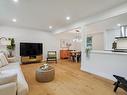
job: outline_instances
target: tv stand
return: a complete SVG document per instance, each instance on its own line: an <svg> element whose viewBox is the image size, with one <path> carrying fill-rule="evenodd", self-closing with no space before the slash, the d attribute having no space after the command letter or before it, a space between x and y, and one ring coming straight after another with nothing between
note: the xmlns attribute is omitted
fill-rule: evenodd
<svg viewBox="0 0 127 95"><path fill-rule="evenodd" d="M36 56L29 56L30 59L36 58Z"/></svg>
<svg viewBox="0 0 127 95"><path fill-rule="evenodd" d="M21 56L21 62L23 63L27 63L40 62L43 60L43 56L41 55L35 55L33 56Z"/></svg>

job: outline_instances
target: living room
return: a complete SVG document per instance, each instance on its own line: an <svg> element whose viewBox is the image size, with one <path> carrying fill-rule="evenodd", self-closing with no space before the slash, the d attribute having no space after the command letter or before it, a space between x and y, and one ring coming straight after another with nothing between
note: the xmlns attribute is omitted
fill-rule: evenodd
<svg viewBox="0 0 127 95"><path fill-rule="evenodd" d="M56 0L51 1L37 0L39 1L31 0L26 1L18 0L1 0L0 3L0 69L0 95L66 95L64 94L74 95L126 95L127 87L127 76L126 72L127 68L126 61L127 63L126 55L127 45L126 40L127 34L127 19L126 21L127 13L127 1L125 0L116 1L114 0L101 1L97 0L93 1L86 0L82 1L82 0L71 1L66 0L62 1ZM121 79L124 81L119 80L117 79Z"/></svg>

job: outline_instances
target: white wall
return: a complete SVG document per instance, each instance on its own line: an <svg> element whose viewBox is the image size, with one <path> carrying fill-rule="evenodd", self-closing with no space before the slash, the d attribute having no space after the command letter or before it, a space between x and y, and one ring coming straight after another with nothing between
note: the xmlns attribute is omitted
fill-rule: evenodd
<svg viewBox="0 0 127 95"><path fill-rule="evenodd" d="M93 36L93 49L96 50L104 50L104 34L105 33L101 32L99 33L98 33L94 35Z"/></svg>
<svg viewBox="0 0 127 95"><path fill-rule="evenodd" d="M104 43L105 47L104 45L105 49L106 50L112 50L112 43L115 41L115 37L120 37L120 30L118 29L114 29L116 30L105 31L104 34L104 39L105 45ZM122 42L121 40L119 43L118 41L118 47L117 45L118 49L120 45L120 42Z"/></svg>
<svg viewBox="0 0 127 95"><path fill-rule="evenodd" d="M17 58L19 59L20 55L19 57L20 50L19 48L20 42L28 42L43 43L43 55L45 59L47 55L47 51L51 50L55 50L58 51L58 42L54 35L55 34L53 34L49 32L41 31L37 30L25 29L10 27L1 26L0 29L0 36L10 38L8 37L12 38L11 37L15 39L16 45L15 53Z"/></svg>
<svg viewBox="0 0 127 95"><path fill-rule="evenodd" d="M76 34L74 33L69 33L65 32L64 34L63 32L61 33L55 34L55 35L57 39L58 42L59 40L59 49L61 49L60 46L60 40L63 39L68 40L71 44L70 48L68 49L73 50L77 50L81 51L81 43L79 42L73 42L74 37L75 39Z"/></svg>
<svg viewBox="0 0 127 95"><path fill-rule="evenodd" d="M120 53L108 51L91 51L91 52L89 56L90 57L86 57L86 53L84 56L84 64L82 64L82 68L80 68L84 71L92 73L106 78L111 80L115 80L116 81L114 77L113 78L114 73L116 75L122 76L127 78L127 54L125 53Z"/></svg>
<svg viewBox="0 0 127 95"><path fill-rule="evenodd" d="M92 36L92 49L95 50L104 50L104 32L98 32L96 33L88 34L88 36Z"/></svg>

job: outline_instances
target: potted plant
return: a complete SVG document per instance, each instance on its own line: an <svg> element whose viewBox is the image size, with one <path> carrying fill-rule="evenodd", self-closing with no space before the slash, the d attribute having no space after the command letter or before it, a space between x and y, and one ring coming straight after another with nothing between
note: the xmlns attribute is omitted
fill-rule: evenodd
<svg viewBox="0 0 127 95"><path fill-rule="evenodd" d="M90 51L93 49L89 47L88 46L85 50L87 58L88 56L89 58Z"/></svg>
<svg viewBox="0 0 127 95"><path fill-rule="evenodd" d="M7 50L8 48L9 53L8 57L13 57L13 52L15 49L15 42L14 38L8 38L9 42L10 40L10 45L7 45Z"/></svg>

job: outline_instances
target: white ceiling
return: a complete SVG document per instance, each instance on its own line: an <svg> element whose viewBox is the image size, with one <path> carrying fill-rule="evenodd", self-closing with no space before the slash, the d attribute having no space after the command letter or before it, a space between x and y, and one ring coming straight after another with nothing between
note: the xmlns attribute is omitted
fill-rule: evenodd
<svg viewBox="0 0 127 95"><path fill-rule="evenodd" d="M28 28L38 29L48 31L52 31L48 29L48 26L52 25L54 30L64 27L72 23L82 19L84 18L84 19L95 14L100 13L109 9L117 6L123 3L127 2L127 0L19 0L19 2L18 3L14 3L13 0L0 0L0 24L14 26ZM11 20L12 18L16 18L17 20L17 22L16 23L12 23ZM65 20L66 16L70 16L72 20L68 21Z"/></svg>

